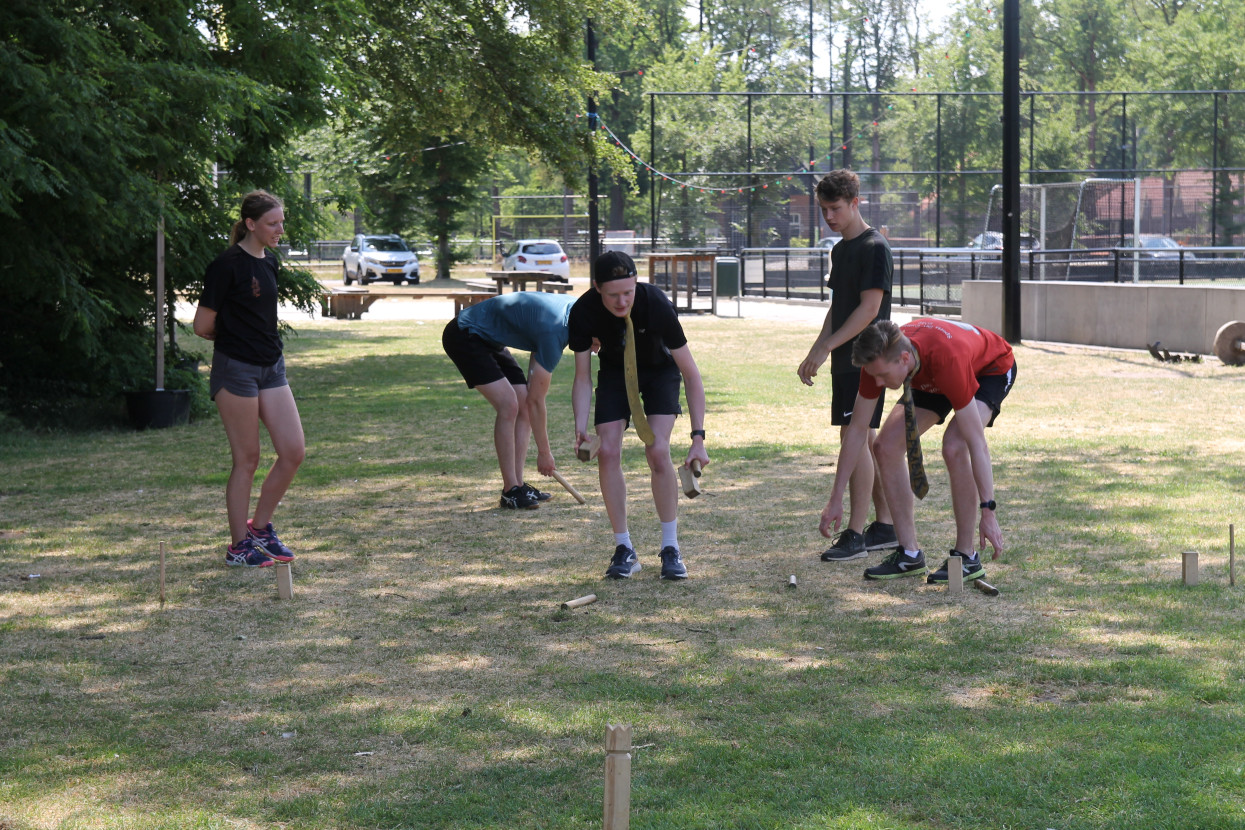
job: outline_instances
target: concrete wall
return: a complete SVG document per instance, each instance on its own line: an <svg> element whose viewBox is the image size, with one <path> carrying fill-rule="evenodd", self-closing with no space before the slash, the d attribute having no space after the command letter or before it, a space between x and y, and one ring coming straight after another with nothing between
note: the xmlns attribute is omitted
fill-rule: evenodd
<svg viewBox="0 0 1245 830"><path fill-rule="evenodd" d="M1211 354L1215 334L1224 323L1245 319L1245 287L1224 287L1021 281L1021 339L1140 349L1155 342L1172 351ZM1002 331L1002 281L967 281L963 283L962 320L996 331Z"/></svg>

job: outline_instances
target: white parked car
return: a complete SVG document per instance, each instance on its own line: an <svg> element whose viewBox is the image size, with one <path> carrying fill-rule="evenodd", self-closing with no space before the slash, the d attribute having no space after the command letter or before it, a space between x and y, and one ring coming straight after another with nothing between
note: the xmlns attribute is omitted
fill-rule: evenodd
<svg viewBox="0 0 1245 830"><path fill-rule="evenodd" d="M549 239L519 239L503 256L502 270L533 271L549 271L569 281L570 269L568 258L558 241Z"/></svg>
<svg viewBox="0 0 1245 830"><path fill-rule="evenodd" d="M343 253L343 282L349 286L356 278L362 286L374 280L387 279L399 286L404 280L417 285L420 280L418 257L398 235L372 235L362 234L355 236Z"/></svg>

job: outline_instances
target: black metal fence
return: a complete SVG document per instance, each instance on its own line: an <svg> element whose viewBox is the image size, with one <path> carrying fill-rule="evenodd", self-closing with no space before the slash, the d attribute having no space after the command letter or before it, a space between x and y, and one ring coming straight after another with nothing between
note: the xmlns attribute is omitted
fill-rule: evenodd
<svg viewBox="0 0 1245 830"><path fill-rule="evenodd" d="M1146 248L1124 247L1090 250L1081 249L1031 250L1021 256L1021 279L1040 281L1187 283L1219 283L1245 286L1245 247L1222 247L1160 251ZM964 248L921 248L893 247L893 303L918 308L925 313L959 313L964 281L1001 279L1001 251ZM742 265L742 297L828 301L829 254L826 248L772 248L698 249L698 253L737 257ZM691 279L695 296L708 298L712 290L712 266L706 263L694 268ZM654 284L671 291L672 277L669 266L660 259L654 270ZM681 290L685 292L688 280L685 270L676 275Z"/></svg>
<svg viewBox="0 0 1245 830"><path fill-rule="evenodd" d="M890 240L906 247L960 246L991 228L991 191L1001 180L1000 93L912 92L900 93L650 93L648 133L632 148L650 197L648 227L635 230L674 246L785 247L814 242L819 219L812 196L813 184L826 170L853 167L862 178L862 212L871 226L886 227ZM1245 133L1233 127L1245 120L1245 90L1210 91L1031 92L1022 95L1022 174L1035 199L1022 221L1025 233L1038 234L1038 202L1047 197L1049 248L1123 246L1138 224L1140 233L1167 235L1194 246L1232 245L1245 233ZM1074 215L1082 219L1078 234L1099 239L1097 244L1072 241ZM712 156L698 150L714 135ZM1080 194L1087 179L1097 184Z"/></svg>

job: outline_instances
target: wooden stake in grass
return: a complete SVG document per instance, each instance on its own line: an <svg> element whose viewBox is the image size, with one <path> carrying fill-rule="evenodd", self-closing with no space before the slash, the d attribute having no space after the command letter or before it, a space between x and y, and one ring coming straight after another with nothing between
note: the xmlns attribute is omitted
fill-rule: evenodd
<svg viewBox="0 0 1245 830"><path fill-rule="evenodd" d="M594 594L590 594L585 596L581 597L562 603L560 607L564 610L570 610L596 602L598 597Z"/></svg>
<svg viewBox="0 0 1245 830"><path fill-rule="evenodd" d="M628 830L629 822L631 747L631 727L627 725L607 725L606 744L604 808L603 830Z"/></svg>
<svg viewBox="0 0 1245 830"><path fill-rule="evenodd" d="M165 541L160 541L159 546L159 599L160 607L163 608L165 604L166 572L165 563Z"/></svg>
<svg viewBox="0 0 1245 830"><path fill-rule="evenodd" d="M949 556L947 565L948 585L948 593L952 595L959 595L963 593L963 581L962 556Z"/></svg>
<svg viewBox="0 0 1245 830"><path fill-rule="evenodd" d="M1199 580L1198 557L1198 552L1191 550L1182 552L1182 571L1183 583L1186 585L1197 585Z"/></svg>
<svg viewBox="0 0 1245 830"><path fill-rule="evenodd" d="M279 600L289 600L293 598L292 577L292 573L291 566L287 563L278 563L275 567Z"/></svg>
<svg viewBox="0 0 1245 830"><path fill-rule="evenodd" d="M1229 524L1230 547L1229 558L1229 570L1230 586L1235 586L1234 567L1235 552L1234 539L1234 524Z"/></svg>

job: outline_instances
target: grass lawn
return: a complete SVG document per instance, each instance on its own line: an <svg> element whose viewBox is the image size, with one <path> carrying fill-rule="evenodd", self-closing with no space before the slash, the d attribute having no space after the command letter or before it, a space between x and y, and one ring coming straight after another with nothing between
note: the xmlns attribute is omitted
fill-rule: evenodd
<svg viewBox="0 0 1245 830"><path fill-rule="evenodd" d="M990 436L1006 551L986 572L1002 594L953 596L914 579L867 585L861 563L823 564L816 520L828 494L838 433L827 426L829 382L803 388L794 372L817 331L813 326L691 318L684 323L709 391L709 466L700 499L681 502L681 539L692 579L677 585L657 580L658 533L638 439L627 438L632 530L645 569L628 583L601 581L613 545L594 473L570 454L570 357L555 376L549 414L560 467L590 500L582 507L553 484L554 502L522 516L496 510L500 485L491 448L492 409L465 386L441 351L439 323L323 320L301 324L286 353L308 438L309 455L276 521L297 554L294 601L279 602L272 572L224 567L227 444L217 419L149 433L34 434L8 429L0 446L0 828L599 828L606 724L633 725L632 828L1245 828L1245 585L1227 585L1228 523L1245 529L1245 372L1218 364L1158 364L1148 354L1033 344L1018 348L1018 382ZM932 491L918 511L918 531L933 566L940 564L954 536L937 428L924 441ZM1201 551L1201 585L1181 585L1181 550ZM158 605L158 541L168 542L168 603ZM567 613L558 604L592 591L599 602Z"/></svg>

